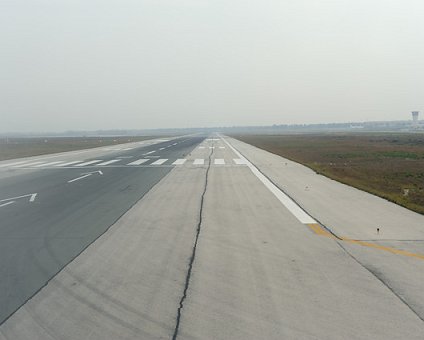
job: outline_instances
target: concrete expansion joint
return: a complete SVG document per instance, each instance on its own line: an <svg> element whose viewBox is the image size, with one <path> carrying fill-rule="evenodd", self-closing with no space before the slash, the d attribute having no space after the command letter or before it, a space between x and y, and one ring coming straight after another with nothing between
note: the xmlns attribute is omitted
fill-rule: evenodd
<svg viewBox="0 0 424 340"><path fill-rule="evenodd" d="M379 273L365 265L346 249L342 243L343 242L337 241L338 246L350 257L363 268L367 271L378 280L380 281L383 286L384 286L398 299L419 319L423 322L424 322L424 317L420 315L420 313L415 310L402 296L395 291L395 289L390 286Z"/></svg>
<svg viewBox="0 0 424 340"><path fill-rule="evenodd" d="M214 152L214 148L212 148L208 159L208 165L206 171L204 188L201 197L200 207L199 214L199 220L196 229L196 233L191 256L189 260L188 268L186 276L184 289L183 294L180 300L176 318L176 323L173 335L171 340L176 340L178 336L179 331L181 322L182 312L184 307L184 303L186 299L190 283L194 263L200 234L202 226L204 201L207 190L209 173L211 167L212 161L212 157Z"/></svg>

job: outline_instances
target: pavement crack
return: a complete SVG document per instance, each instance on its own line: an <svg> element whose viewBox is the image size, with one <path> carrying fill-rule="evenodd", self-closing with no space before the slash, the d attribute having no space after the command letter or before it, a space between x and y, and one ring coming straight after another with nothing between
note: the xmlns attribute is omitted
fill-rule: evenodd
<svg viewBox="0 0 424 340"><path fill-rule="evenodd" d="M189 262L186 276L184 289L183 294L180 300L179 305L177 312L176 323L173 335L171 340L176 340L178 336L179 331L181 322L182 312L184 305L185 300L186 300L191 278L197 247L202 226L204 201L208 185L208 180L210 168L211 168L212 157L214 150L212 147L209 157L208 166L206 171L204 188L201 197L200 209L199 214L199 220L196 229L196 233L195 240L193 245L192 252Z"/></svg>

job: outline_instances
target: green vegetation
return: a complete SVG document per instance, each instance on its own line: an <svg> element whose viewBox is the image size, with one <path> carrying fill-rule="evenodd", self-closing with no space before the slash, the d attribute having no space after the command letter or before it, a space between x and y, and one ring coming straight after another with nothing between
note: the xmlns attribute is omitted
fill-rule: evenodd
<svg viewBox="0 0 424 340"><path fill-rule="evenodd" d="M356 134L322 135L240 135L233 137L276 154L306 165L318 173L341 182L375 194L424 215L424 134L385 134Z"/></svg>
<svg viewBox="0 0 424 340"><path fill-rule="evenodd" d="M154 137L55 137L49 138L45 137L43 138L4 138L0 139L0 160L4 160L17 158L62 152L92 148L138 141L149 139Z"/></svg>

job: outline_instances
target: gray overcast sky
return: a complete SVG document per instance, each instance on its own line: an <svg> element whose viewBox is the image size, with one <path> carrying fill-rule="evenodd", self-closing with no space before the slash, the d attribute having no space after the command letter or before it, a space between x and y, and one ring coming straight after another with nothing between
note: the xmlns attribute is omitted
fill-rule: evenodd
<svg viewBox="0 0 424 340"><path fill-rule="evenodd" d="M409 110L424 110L424 1L419 0L108 0L0 0L0 132L17 131L61 131L71 129L149 128L277 124L409 119Z"/></svg>

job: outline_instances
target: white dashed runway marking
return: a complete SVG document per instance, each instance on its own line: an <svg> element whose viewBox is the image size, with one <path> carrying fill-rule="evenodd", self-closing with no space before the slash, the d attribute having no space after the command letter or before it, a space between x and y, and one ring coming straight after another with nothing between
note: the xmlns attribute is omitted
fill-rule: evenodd
<svg viewBox="0 0 424 340"><path fill-rule="evenodd" d="M150 160L148 159L140 159L138 160L130 163L127 165L140 165L147 162L148 161Z"/></svg>
<svg viewBox="0 0 424 340"><path fill-rule="evenodd" d="M93 163L98 163L102 161L103 160L91 160L93 161L89 161L84 163L73 165L76 167L80 167L95 164Z"/></svg>
<svg viewBox="0 0 424 340"><path fill-rule="evenodd" d="M178 159L173 163L171 164L175 165L182 165L188 160L186 159Z"/></svg>
<svg viewBox="0 0 424 340"><path fill-rule="evenodd" d="M39 169L46 168L57 168L55 169L73 167L77 168L88 167L127 167L148 166L146 167L155 166L171 166L175 165L198 166L205 165L209 160L204 158L190 159L185 158L175 159L152 159L154 156L143 158L127 163L130 160L127 160L120 158L108 160L84 160L68 161L64 160L52 162L39 161L23 162L25 161L11 163L2 165L2 167L21 168L35 168ZM211 164L215 166L234 166L247 165L243 159L233 159L232 161L219 158L211 159Z"/></svg>
<svg viewBox="0 0 424 340"><path fill-rule="evenodd" d="M76 164L78 163L82 163L84 161L69 161L71 162L66 162L62 164L54 165L57 167L63 167Z"/></svg>
<svg viewBox="0 0 424 340"><path fill-rule="evenodd" d="M152 163L152 165L161 165L165 163L168 159L160 159Z"/></svg>
<svg viewBox="0 0 424 340"><path fill-rule="evenodd" d="M97 164L99 166L104 166L108 165L121 161L121 159L115 159L113 160L112 160L104 162Z"/></svg>

